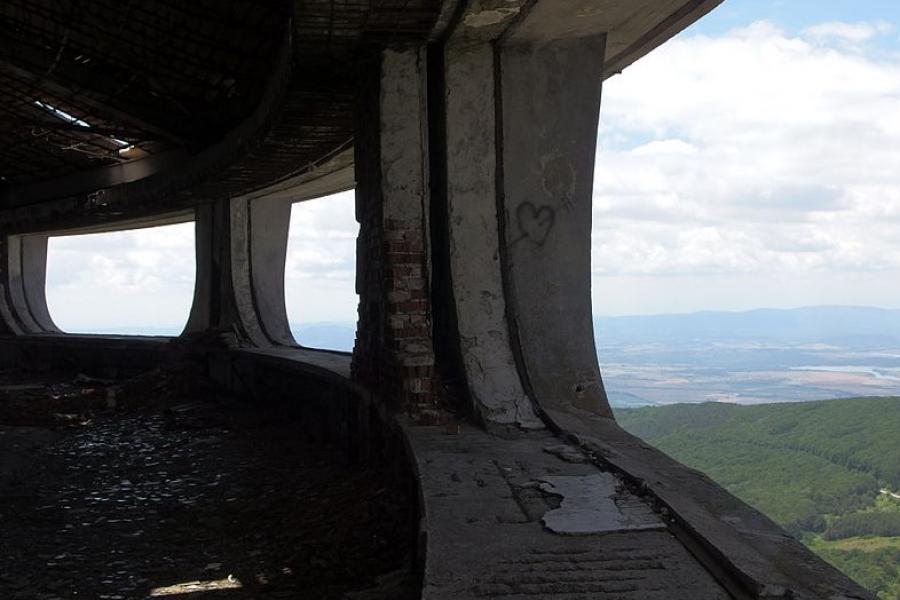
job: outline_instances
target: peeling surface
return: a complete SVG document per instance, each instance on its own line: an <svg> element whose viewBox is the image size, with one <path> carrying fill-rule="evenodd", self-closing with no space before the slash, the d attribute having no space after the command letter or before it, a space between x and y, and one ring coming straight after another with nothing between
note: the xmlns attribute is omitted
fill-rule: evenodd
<svg viewBox="0 0 900 600"><path fill-rule="evenodd" d="M443 427L405 427L421 477L423 521L427 528L422 600L472 600L498 597L507 600L553 599L632 600L726 600L730 597L675 537L662 527L604 532L602 538L585 535L560 535L541 524L545 515L555 514L573 495L564 482L590 480L596 474L610 482L605 491L614 492L618 479L590 463L576 464L563 461L543 449L561 444L562 440L544 431L503 440L474 428L465 428L457 435L446 435ZM625 491L607 502L607 509L617 509L627 517L650 508L642 499Z"/></svg>
<svg viewBox="0 0 900 600"><path fill-rule="evenodd" d="M664 528L664 524L651 511L623 511L616 502L618 480L611 473L602 473L588 476L549 476L542 479L541 487L542 491L562 496L560 507L546 513L542 519L544 526L552 532L562 535L587 535L614 532Z"/></svg>
<svg viewBox="0 0 900 600"><path fill-rule="evenodd" d="M458 48L448 51L447 82L449 92L447 97L448 145L448 168L451 174L448 184L449 236L451 270L462 354L468 387L475 409L488 426L529 430L543 428L543 423L535 413L531 399L522 386L509 337L499 253L500 244L496 210L493 86L493 52L490 44L481 44L476 47ZM491 7L473 14L482 14L511 9L507 7Z"/></svg>
<svg viewBox="0 0 900 600"><path fill-rule="evenodd" d="M514 8L499 8L468 14L464 19L464 25L471 27L484 27L501 23L515 15L519 12L519 7Z"/></svg>

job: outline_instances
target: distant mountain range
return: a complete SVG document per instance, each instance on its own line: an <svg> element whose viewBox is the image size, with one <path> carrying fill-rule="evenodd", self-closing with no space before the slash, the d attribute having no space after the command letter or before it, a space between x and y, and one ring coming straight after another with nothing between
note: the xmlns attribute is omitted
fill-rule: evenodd
<svg viewBox="0 0 900 600"><path fill-rule="evenodd" d="M298 343L307 347L351 352L353 348L356 334L356 322L317 322L315 323L291 324L291 330Z"/></svg>
<svg viewBox="0 0 900 600"><path fill-rule="evenodd" d="M631 345L648 343L674 345L702 342L752 342L794 346L816 344L848 346L858 349L873 349L885 347L900 348L900 310L865 307L830 306L789 309L762 309L739 312L706 311L686 314L670 314L643 316L594 317L595 334L600 346L626 344Z"/></svg>
<svg viewBox="0 0 900 600"><path fill-rule="evenodd" d="M900 309L841 306L819 306L791 309L760 309L740 312L706 311L691 313L605 317L594 317L594 327L599 346L650 344L683 345L687 343L707 342L766 343L791 346L822 344L860 348L900 347ZM355 336L355 322L331 321L327 322L292 323L291 328L298 340L306 346L351 350ZM171 326L153 326L85 327L78 331L85 333L137 334L142 335L177 335L183 327Z"/></svg>
<svg viewBox="0 0 900 600"><path fill-rule="evenodd" d="M741 312L721 312L594 318L598 355L608 396L614 408L716 400L747 404L813 400L851 396L900 394L900 310L854 307L825 306L784 310L766 309ZM351 352L355 336L355 323L328 322L296 324L292 328L300 345Z"/></svg>
<svg viewBox="0 0 900 600"><path fill-rule="evenodd" d="M706 311L693 313L607 317L594 317L595 334L600 348L628 345L652 344L668 347L702 344L772 345L793 347L820 344L870 350L885 348L900 348L900 309L838 306L820 306L791 309L760 309L740 312ZM351 350L355 336L355 322L317 322L292 324L292 330L300 343L307 346Z"/></svg>

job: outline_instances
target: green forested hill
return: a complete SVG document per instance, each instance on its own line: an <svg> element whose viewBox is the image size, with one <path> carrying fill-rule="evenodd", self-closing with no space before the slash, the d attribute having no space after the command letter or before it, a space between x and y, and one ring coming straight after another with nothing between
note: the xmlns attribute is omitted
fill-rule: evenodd
<svg viewBox="0 0 900 600"><path fill-rule="evenodd" d="M900 492L900 397L884 398L858 398L810 402L744 406L717 403L685 404L617 411L617 418L624 427L680 461L704 472L739 497L764 512L827 559L864 584L878 591L881 598L900 599L900 501L880 491Z"/></svg>

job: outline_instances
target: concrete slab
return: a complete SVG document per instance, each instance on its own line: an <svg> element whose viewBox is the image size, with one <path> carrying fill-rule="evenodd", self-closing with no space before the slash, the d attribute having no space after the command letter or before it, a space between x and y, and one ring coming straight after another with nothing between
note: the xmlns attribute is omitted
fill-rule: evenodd
<svg viewBox="0 0 900 600"><path fill-rule="evenodd" d="M497 597L513 600L536 598L651 600L730 598L718 584L665 527L650 505L629 491L616 476L588 462L570 462L543 450L560 444L560 440L547 433L535 433L519 439L501 439L475 429L464 428L459 435L448 435L446 428L406 426L406 432L416 458L423 501L426 558L422 599L433 600ZM560 535L545 527L544 521L582 523L591 535ZM581 513L570 522L572 502L577 512L587 507L591 514ZM550 493L543 487L553 485Z"/></svg>

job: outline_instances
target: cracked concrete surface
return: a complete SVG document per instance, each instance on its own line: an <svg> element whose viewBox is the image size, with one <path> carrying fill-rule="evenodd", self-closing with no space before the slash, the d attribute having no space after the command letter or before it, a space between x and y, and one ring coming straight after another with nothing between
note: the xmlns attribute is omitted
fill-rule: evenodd
<svg viewBox="0 0 900 600"><path fill-rule="evenodd" d="M547 476L541 482L541 490L561 497L561 506L548 512L542 518L543 525L554 533L568 535L583 535L646 529L665 529L663 522L650 510L632 510L627 513L616 503L617 496L626 499L629 495L625 491L616 489L622 484L614 475L607 473L599 473L594 475L582 476Z"/></svg>
<svg viewBox="0 0 900 600"><path fill-rule="evenodd" d="M495 596L510 600L541 598L641 600L723 600L730 597L667 529L645 500L629 493L612 473L604 472L591 462L570 462L543 449L562 445L562 441L548 433L538 432L507 441L471 428L464 428L459 435L447 435L446 429L434 427L407 427L407 434L419 465L427 535L423 600L461 600ZM594 494L599 487L615 496L586 500L594 512L579 516L592 530L590 535L559 535L547 529L541 521L564 507L567 498L556 493L563 490L576 505L587 494ZM554 482L553 494L541 487ZM597 527L612 521L617 527ZM570 447L569 455L580 451Z"/></svg>

